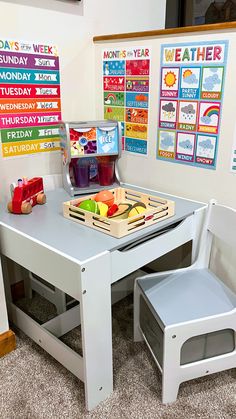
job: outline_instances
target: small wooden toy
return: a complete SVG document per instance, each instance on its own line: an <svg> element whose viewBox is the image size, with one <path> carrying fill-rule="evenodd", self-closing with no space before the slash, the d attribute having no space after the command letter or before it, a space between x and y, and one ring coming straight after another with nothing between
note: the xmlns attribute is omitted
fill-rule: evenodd
<svg viewBox="0 0 236 419"><path fill-rule="evenodd" d="M128 217L132 217L138 214L141 214L146 211L146 205L144 203L140 202L136 202L132 207L130 211L129 212Z"/></svg>
<svg viewBox="0 0 236 419"><path fill-rule="evenodd" d="M43 205L46 201L46 197L43 186L43 181L42 177L36 177L29 180L27 178L19 179L17 186L11 185L12 200L9 202L7 207L9 212L16 214L28 214L32 211L32 207L38 204Z"/></svg>
<svg viewBox="0 0 236 419"><path fill-rule="evenodd" d="M128 203L120 203L118 206L117 210L108 218L110 218L115 220L120 219L124 219L128 218L129 211L131 210L132 205Z"/></svg>
<svg viewBox="0 0 236 419"><path fill-rule="evenodd" d="M140 206L146 209L147 208L145 203L140 201L136 202L132 205L132 208L136 208L134 207Z"/></svg>
<svg viewBox="0 0 236 419"><path fill-rule="evenodd" d="M79 203L78 207L84 210L98 214L99 214L99 209L98 204L95 200L91 199L86 199Z"/></svg>
<svg viewBox="0 0 236 419"><path fill-rule="evenodd" d="M99 202L97 203L99 208L100 214L102 216L107 217L109 207L108 206L108 205L102 202Z"/></svg>
<svg viewBox="0 0 236 419"><path fill-rule="evenodd" d="M113 216L118 210L118 206L117 204L113 204L108 210L107 215L109 217Z"/></svg>
<svg viewBox="0 0 236 419"><path fill-rule="evenodd" d="M113 205L114 203L114 196L112 192L108 190L102 190L95 195L94 199L98 202L102 202L108 205L109 207Z"/></svg>

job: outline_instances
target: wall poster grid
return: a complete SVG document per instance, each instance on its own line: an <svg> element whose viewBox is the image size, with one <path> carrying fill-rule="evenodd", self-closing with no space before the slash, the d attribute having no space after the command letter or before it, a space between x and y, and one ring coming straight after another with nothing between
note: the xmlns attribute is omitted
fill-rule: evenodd
<svg viewBox="0 0 236 419"><path fill-rule="evenodd" d="M147 155L148 131L149 86L150 66L150 48L144 47L133 47L135 48L114 49L104 50L102 54L103 58L103 92L104 118L115 120L121 122L122 128L122 149L127 152L131 152L140 155Z"/></svg>
<svg viewBox="0 0 236 419"><path fill-rule="evenodd" d="M236 174L236 126L235 124L234 132L232 148L230 163L230 170L231 172Z"/></svg>
<svg viewBox="0 0 236 419"><path fill-rule="evenodd" d="M6 158L51 151L60 151L59 127L58 125L61 120L59 60L57 47L52 45L47 45L30 42L4 40L0 40L0 132L2 147L2 156Z"/></svg>
<svg viewBox="0 0 236 419"><path fill-rule="evenodd" d="M183 44L174 44L162 45L161 49L160 90L158 126L157 153L157 159L211 169L215 169L216 165L223 92L228 46L228 41L214 41Z"/></svg>

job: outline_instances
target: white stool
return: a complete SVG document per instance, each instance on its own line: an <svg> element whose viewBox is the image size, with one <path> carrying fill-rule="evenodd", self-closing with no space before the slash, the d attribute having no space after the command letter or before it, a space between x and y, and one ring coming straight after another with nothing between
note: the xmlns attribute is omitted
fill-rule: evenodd
<svg viewBox="0 0 236 419"><path fill-rule="evenodd" d="M236 329L236 294L229 289L209 268L211 247L213 235L219 238L236 248L236 210L212 203L208 209L202 232L198 256L196 262L188 268L147 275L137 279L135 283L134 302L134 337L136 341L145 340L162 374L162 403L170 403L176 400L180 383L192 379L220 371L236 367L235 333Z"/></svg>

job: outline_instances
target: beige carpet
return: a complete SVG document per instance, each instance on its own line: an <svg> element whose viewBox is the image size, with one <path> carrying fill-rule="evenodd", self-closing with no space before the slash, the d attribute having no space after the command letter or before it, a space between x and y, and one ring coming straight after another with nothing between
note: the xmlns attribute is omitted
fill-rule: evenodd
<svg viewBox="0 0 236 419"><path fill-rule="evenodd" d="M167 406L163 406L160 401L161 389L160 375L144 343L133 343L132 336L132 296L127 298L113 306L114 391L110 398L99 405L96 409L89 413L85 411L83 384L50 356L21 332L16 329L17 343L17 350L0 359L0 419L14 419L69 418L73 419L83 418L104 419L139 418L152 419L156 418L169 419L189 419L194 418L215 419L236 418L236 370L231 370L181 384L177 402ZM78 327L66 335L63 340L79 351L80 347L79 341L80 331ZM34 302L36 307L41 307L44 314L44 300L38 296Z"/></svg>

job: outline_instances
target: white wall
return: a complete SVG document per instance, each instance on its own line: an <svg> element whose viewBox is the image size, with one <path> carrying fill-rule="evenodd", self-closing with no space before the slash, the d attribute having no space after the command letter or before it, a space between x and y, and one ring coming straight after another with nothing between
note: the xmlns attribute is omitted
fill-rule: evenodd
<svg viewBox="0 0 236 419"><path fill-rule="evenodd" d="M89 0L84 0L84 5L85 15L92 18L94 21L96 35L121 33L151 30L160 29L165 27L165 16L166 0Z"/></svg>
<svg viewBox="0 0 236 419"><path fill-rule="evenodd" d="M105 0L83 0L79 2L71 0L9 0L0 2L1 24L0 39L15 39L49 43L58 45L60 62L62 111L63 120L90 120L95 119L95 99L96 95L95 86L94 46L92 39L94 35L163 28L165 20L165 0L147 0L143 2L139 0L120 0L117 8L118 2ZM3 160L0 154L0 200L5 199L9 194L9 184L22 176L33 176L60 173L61 169L61 163L59 154L50 154L45 154Z"/></svg>

